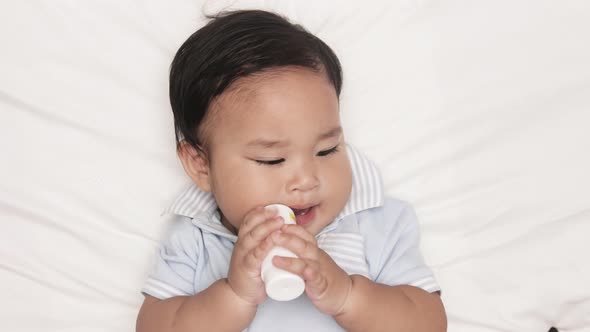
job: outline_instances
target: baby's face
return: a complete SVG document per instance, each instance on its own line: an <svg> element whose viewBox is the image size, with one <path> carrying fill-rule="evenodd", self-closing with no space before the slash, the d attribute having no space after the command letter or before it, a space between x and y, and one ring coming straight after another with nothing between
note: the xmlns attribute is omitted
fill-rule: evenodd
<svg viewBox="0 0 590 332"><path fill-rule="evenodd" d="M206 133L209 155L209 185L222 213L222 222L229 228L236 231L249 211L256 207L276 203L284 204L294 209L298 223L314 235L332 221L345 206L351 191L352 177L339 115L338 99L334 88L323 74L301 69L288 69L237 82L237 88L223 94L212 107L213 112Z"/></svg>

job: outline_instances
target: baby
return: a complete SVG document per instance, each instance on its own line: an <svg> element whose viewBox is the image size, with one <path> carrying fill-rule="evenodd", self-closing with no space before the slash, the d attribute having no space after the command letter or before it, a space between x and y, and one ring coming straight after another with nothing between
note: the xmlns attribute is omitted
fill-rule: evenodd
<svg viewBox="0 0 590 332"><path fill-rule="evenodd" d="M430 269L424 264L419 248L419 229L413 209L404 202L385 197L379 174L372 162L346 143L340 121L339 100L342 84L341 66L334 52L322 41L302 28L275 14L263 11L236 11L219 15L193 34L179 49L171 65L170 96L175 123L178 154L184 169L195 184L175 200L168 212L178 217L156 257L156 264L143 289L145 300L137 318L137 331L367 331L446 331L446 319L437 284ZM297 257L273 257L272 262L276 267L300 276L305 282L304 294L292 301L277 301L267 298L260 265L275 245L293 252ZM296 223L287 225L274 208L263 208L274 203L286 205L294 211Z"/></svg>

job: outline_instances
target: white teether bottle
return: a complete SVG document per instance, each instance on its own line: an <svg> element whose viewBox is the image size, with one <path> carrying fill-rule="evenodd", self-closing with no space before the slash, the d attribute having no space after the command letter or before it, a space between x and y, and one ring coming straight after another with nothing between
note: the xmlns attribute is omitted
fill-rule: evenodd
<svg viewBox="0 0 590 332"><path fill-rule="evenodd" d="M272 259L274 256L293 257L297 257L294 253L282 247L277 246L272 248L263 261L261 269L261 277L264 282L267 295L271 298L277 301L290 301L300 296L303 292L305 288L304 280L299 276L288 271L280 269L272 264ZM295 217L293 211L287 206L280 204L267 205L266 208L272 207L278 209L278 215L281 216L286 224L295 224Z"/></svg>

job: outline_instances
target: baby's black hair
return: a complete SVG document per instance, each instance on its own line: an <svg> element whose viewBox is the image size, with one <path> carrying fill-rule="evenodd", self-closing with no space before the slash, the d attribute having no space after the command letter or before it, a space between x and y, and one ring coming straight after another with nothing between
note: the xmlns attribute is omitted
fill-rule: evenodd
<svg viewBox="0 0 590 332"><path fill-rule="evenodd" d="M290 66L300 67L324 73L335 89L336 95L340 95L342 84L342 70L339 60L329 46L299 25L291 23L283 17L270 12L259 10L243 10L222 13L213 17L206 25L191 35L178 50L172 62L170 72L170 101L174 116L177 149L183 139L193 147L203 152L198 130L214 98L222 94L232 83L241 78L265 71Z"/></svg>

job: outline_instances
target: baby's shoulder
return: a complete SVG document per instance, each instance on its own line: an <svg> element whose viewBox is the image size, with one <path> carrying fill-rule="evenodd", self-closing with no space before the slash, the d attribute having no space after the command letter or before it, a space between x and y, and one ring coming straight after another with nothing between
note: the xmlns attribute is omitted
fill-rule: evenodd
<svg viewBox="0 0 590 332"><path fill-rule="evenodd" d="M392 197L386 196L381 206L365 210L357 213L357 217L361 231L365 237L374 238L387 238L391 239L391 236L395 235L399 236L410 227L417 223L416 215L413 207L408 202Z"/></svg>
<svg viewBox="0 0 590 332"><path fill-rule="evenodd" d="M202 240L203 235L201 229L194 224L193 218L179 215L171 215L165 234L163 241L164 245L166 248L179 250L184 252L196 254L199 250L200 245L203 241Z"/></svg>

